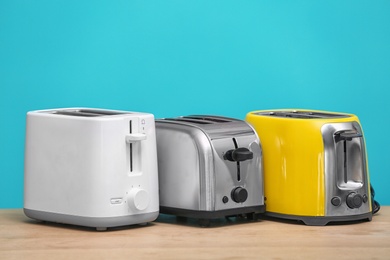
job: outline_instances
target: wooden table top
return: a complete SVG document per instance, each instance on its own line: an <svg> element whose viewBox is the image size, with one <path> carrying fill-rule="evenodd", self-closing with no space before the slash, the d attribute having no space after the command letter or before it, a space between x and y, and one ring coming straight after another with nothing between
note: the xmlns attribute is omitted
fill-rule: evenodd
<svg viewBox="0 0 390 260"><path fill-rule="evenodd" d="M213 221L209 228L202 228L193 220L178 219L174 216L162 215L156 221L144 226L137 225L100 232L90 228L50 223L40 223L26 217L21 209L0 210L0 259L118 259L260 259L390 259L390 207L382 207L379 213L374 216L372 222L362 222L350 224L335 224L321 227L307 226L293 222L279 221L264 219L252 222L236 218L229 220L224 219Z"/></svg>

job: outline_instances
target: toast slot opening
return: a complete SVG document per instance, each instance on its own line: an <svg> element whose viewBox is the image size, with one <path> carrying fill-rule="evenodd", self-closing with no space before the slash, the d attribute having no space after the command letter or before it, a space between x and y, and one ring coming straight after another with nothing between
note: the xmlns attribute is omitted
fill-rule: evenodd
<svg viewBox="0 0 390 260"><path fill-rule="evenodd" d="M240 162L238 161L236 162L237 170L237 181L241 181L240 165ZM234 138L232 138L235 148L236 150L238 147L237 140Z"/></svg>
<svg viewBox="0 0 390 260"><path fill-rule="evenodd" d="M88 109L80 109L76 110L59 110L54 112L53 114L64 115L70 116L89 117L109 116L113 115L124 114L123 112L112 111L108 110Z"/></svg>
<svg viewBox="0 0 390 260"><path fill-rule="evenodd" d="M63 115L72 116L91 117L95 117L100 116L94 113L82 112L83 113L76 111L58 111L53 114Z"/></svg>
<svg viewBox="0 0 390 260"><path fill-rule="evenodd" d="M343 190L348 189L357 189L362 187L364 183L365 170L364 155L364 151L362 148L362 140L361 136L356 135L356 136L345 138L344 137L343 133L337 133L335 137L336 147L336 161L337 183L338 187Z"/></svg>
<svg viewBox="0 0 390 260"><path fill-rule="evenodd" d="M188 116L182 117L188 119L192 119L208 121L215 123L221 123L232 122L232 121L227 119L214 116L210 116L194 115L190 115L192 116Z"/></svg>
<svg viewBox="0 0 390 260"><path fill-rule="evenodd" d="M347 141L345 140L343 141L344 155L344 182L347 183L348 181L348 176L347 172L348 168L347 159Z"/></svg>
<svg viewBox="0 0 390 260"><path fill-rule="evenodd" d="M185 122L199 124L211 124L211 122L207 122L199 119L183 118L185 117L181 118L167 118L163 120L167 120L172 121Z"/></svg>
<svg viewBox="0 0 390 260"><path fill-rule="evenodd" d="M131 142L129 145L129 162L130 172L134 171L133 170L133 145ZM129 132L131 135L132 131L132 120L130 120L129 123Z"/></svg>
<svg viewBox="0 0 390 260"><path fill-rule="evenodd" d="M256 115L260 115L276 117L285 118L308 119L312 119L331 118L342 118L349 117L349 115L344 114L328 113L324 112L308 111L287 110L285 111L271 111L257 112L253 113Z"/></svg>

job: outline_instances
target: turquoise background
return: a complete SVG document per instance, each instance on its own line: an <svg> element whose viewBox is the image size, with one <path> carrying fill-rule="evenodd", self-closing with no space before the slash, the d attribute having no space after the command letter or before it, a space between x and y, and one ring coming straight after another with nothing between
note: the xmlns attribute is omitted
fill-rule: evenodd
<svg viewBox="0 0 390 260"><path fill-rule="evenodd" d="M191 114L219 114L243 119L248 111L262 109L287 108L301 108L348 112L358 115L365 132L371 178L376 190L378 200L384 205L390 205L389 147L390 139L387 132L390 128L388 116L390 106L388 90L390 86L390 1L312 1L156 0L75 1L45 0L30 1L0 0L0 208L18 208L23 206L23 175L25 116L27 111L39 109L80 106L151 112L158 118Z"/></svg>

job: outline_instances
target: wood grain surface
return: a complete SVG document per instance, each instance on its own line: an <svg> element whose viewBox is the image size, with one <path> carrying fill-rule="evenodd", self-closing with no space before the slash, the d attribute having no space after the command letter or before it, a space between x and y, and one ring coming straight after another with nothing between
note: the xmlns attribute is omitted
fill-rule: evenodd
<svg viewBox="0 0 390 260"><path fill-rule="evenodd" d="M0 259L335 259L390 259L390 207L382 207L381 211L373 217L371 222L336 224L320 227L308 226L292 221L277 221L273 219L263 219L256 221L249 221L238 218L214 220L208 228L200 227L194 219L179 219L173 216L161 215L156 221L144 226L138 225L112 229L100 232L90 228L50 223L37 222L26 217L21 209L0 210Z"/></svg>

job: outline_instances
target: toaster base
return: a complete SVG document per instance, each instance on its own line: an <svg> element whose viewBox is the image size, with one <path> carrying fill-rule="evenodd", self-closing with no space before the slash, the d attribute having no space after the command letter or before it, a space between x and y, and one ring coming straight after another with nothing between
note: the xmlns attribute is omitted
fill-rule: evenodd
<svg viewBox="0 0 390 260"><path fill-rule="evenodd" d="M251 214L251 213L255 214L264 213L265 211L265 205L259 205L261 206L256 206L239 208L223 210L213 211L190 210L186 209L167 207L160 207L160 213L174 215L178 216L195 218L202 219L214 219L237 215L246 214Z"/></svg>
<svg viewBox="0 0 390 260"><path fill-rule="evenodd" d="M295 220L302 221L305 225L312 226L324 226L331 222L338 222L357 221L366 220L371 221L372 219L372 214L371 212L363 214L356 215L340 216L323 216L325 217L319 216L321 217L302 216L283 214L270 212L266 212L265 215L274 218L279 218L291 220Z"/></svg>
<svg viewBox="0 0 390 260"><path fill-rule="evenodd" d="M91 227L95 228L100 231L105 230L110 227L116 227L129 225L140 224L153 221L158 217L159 213L158 211L141 214L134 215L130 215L114 217L88 217L55 213L28 209L24 208L24 212L27 217L40 221L45 221L58 223L65 224L70 224L74 225Z"/></svg>

